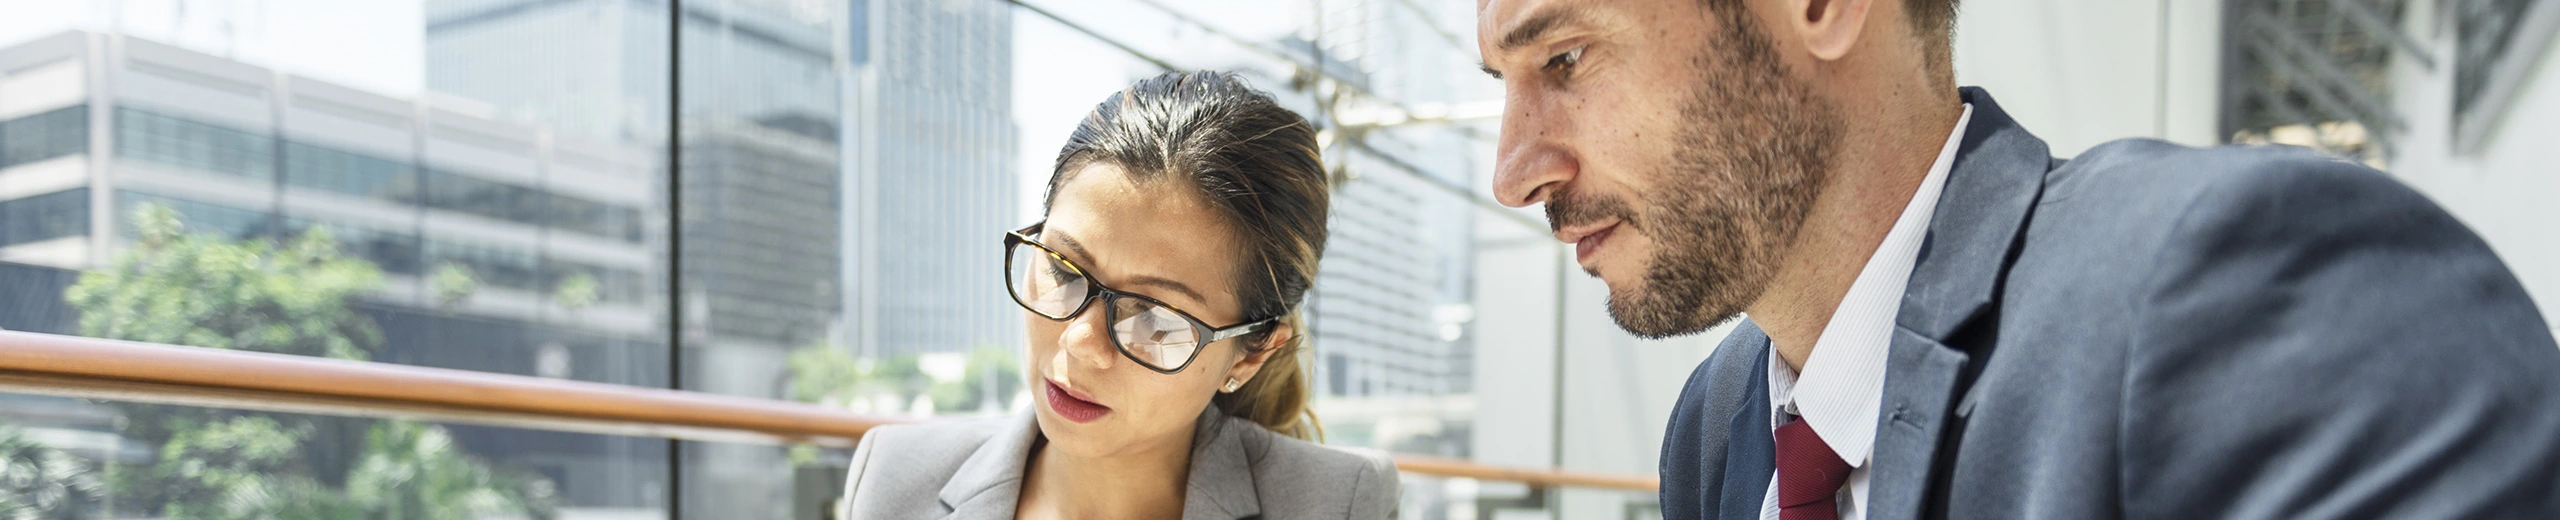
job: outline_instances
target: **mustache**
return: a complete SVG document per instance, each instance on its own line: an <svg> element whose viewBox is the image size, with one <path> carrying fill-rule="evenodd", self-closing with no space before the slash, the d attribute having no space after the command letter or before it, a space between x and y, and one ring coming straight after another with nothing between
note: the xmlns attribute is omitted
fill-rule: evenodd
<svg viewBox="0 0 2560 520"><path fill-rule="evenodd" d="M1623 224L1632 228L1636 222L1632 209L1624 200L1613 196L1589 194L1568 189L1559 189L1553 193L1543 205L1552 233L1567 227L1580 226L1614 217Z"/></svg>

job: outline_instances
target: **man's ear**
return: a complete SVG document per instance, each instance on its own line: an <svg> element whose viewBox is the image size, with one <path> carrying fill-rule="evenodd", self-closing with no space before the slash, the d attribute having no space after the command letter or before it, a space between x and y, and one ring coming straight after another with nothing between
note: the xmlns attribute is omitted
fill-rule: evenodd
<svg viewBox="0 0 2560 520"><path fill-rule="evenodd" d="M1873 0L1790 0L1786 27L1793 30L1816 58L1823 61L1836 61L1842 58L1859 42L1873 4Z"/></svg>
<svg viewBox="0 0 2560 520"><path fill-rule="evenodd" d="M1257 350L1241 358L1229 369L1230 378L1242 382L1250 382L1271 356L1277 353L1293 339L1296 331L1286 321L1275 324L1265 340L1253 346Z"/></svg>

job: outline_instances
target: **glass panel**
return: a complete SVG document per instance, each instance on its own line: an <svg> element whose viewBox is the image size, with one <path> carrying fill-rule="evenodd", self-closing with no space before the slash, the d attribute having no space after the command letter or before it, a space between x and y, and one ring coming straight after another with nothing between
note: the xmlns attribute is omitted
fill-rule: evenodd
<svg viewBox="0 0 2560 520"><path fill-rule="evenodd" d="M0 169L68 155L86 153L88 140L88 107L84 105L74 105L45 112L0 121Z"/></svg>
<svg viewBox="0 0 2560 520"><path fill-rule="evenodd" d="M200 518L227 519L435 518L626 518L657 502L666 470L664 440L396 420L305 415L0 393L0 467L13 476L0 484L0 508L19 518Z"/></svg>
<svg viewBox="0 0 2560 520"><path fill-rule="evenodd" d="M30 7L0 26L1 88L10 99L0 126L0 233L0 328L351 359L655 387L672 384L665 149L669 40L659 24L598 22L588 12L609 1L427 0L350 8L337 1L283 0L240 4L69 2L71 15ZM169 510L174 503L210 504L182 486L135 481L102 506L114 517L374 518L385 513L337 514L375 499L351 469L372 437L425 439L421 431L443 431L452 453L549 490L538 518L665 517L671 494L669 441L465 426L380 430L391 422L198 410L32 397L0 405L0 417L43 439L70 438L114 449L85 455L129 476L198 456L274 493L275 505L310 512ZM520 20L577 20L579 32L527 27ZM572 47L611 56L568 56ZM438 462L438 471L481 467ZM234 421L242 417L271 417L273 424ZM282 448L283 456L242 452Z"/></svg>
<svg viewBox="0 0 2560 520"><path fill-rule="evenodd" d="M319 145L288 141L285 145L285 181L288 185L318 189L378 200L413 205L419 202L420 192L417 176L413 166L403 161L378 157L364 153L341 150Z"/></svg>
<svg viewBox="0 0 2560 520"><path fill-rule="evenodd" d="M0 202L0 247L87 234L89 226L89 190L85 187Z"/></svg>
<svg viewBox="0 0 2560 520"><path fill-rule="evenodd" d="M193 171L222 174L261 180L274 179L273 161L275 149L272 137L226 125L120 106L115 113L117 156Z"/></svg>
<svg viewBox="0 0 2560 520"><path fill-rule="evenodd" d="M763 398L788 399L787 366L793 350L835 346L844 321L843 193L846 176L841 167L843 61L839 42L848 19L840 2L681 1L679 101L681 285L688 315L682 379L684 389ZM682 514L689 518L791 518L797 506L834 494L801 497L793 467L809 467L840 482L841 457L795 457L781 447L687 442L682 449ZM664 11L650 14L663 25Z"/></svg>

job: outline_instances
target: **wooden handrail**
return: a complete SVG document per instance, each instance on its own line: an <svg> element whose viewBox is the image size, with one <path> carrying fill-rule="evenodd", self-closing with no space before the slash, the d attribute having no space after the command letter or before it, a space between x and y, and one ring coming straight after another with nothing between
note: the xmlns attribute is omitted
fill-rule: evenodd
<svg viewBox="0 0 2560 520"><path fill-rule="evenodd" d="M0 330L0 391L169 404L353 416L394 417L562 431L728 442L801 443L848 448L874 426L918 421L909 417L858 414L810 404L674 390L394 364L190 347ZM1545 487L1579 487L1651 491L1659 486L1655 476L1487 466L1458 459L1401 455L1395 461L1405 473L1516 482Z"/></svg>
<svg viewBox="0 0 2560 520"><path fill-rule="evenodd" d="M1533 469L1485 465L1462 459L1413 455L1396 455L1394 458L1400 472L1458 478L1471 478L1480 480L1518 482L1534 486L1596 488L1649 492L1658 491L1660 479L1656 474L1623 474L1590 472L1555 469Z"/></svg>

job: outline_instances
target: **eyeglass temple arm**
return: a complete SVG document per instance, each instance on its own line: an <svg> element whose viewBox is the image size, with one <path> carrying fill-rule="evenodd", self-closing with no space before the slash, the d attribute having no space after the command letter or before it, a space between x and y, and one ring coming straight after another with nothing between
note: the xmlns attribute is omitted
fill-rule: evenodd
<svg viewBox="0 0 2560 520"><path fill-rule="evenodd" d="M1271 318L1263 320L1212 331L1210 335L1203 343L1210 343L1257 332L1279 321L1280 318Z"/></svg>

